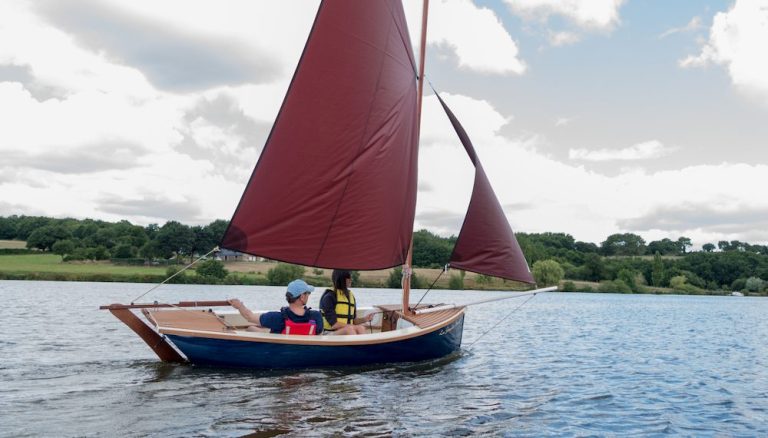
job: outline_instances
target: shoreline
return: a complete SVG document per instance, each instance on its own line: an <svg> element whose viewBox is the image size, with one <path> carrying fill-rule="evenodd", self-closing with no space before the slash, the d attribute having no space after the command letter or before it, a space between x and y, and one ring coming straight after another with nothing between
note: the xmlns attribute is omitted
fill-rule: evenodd
<svg viewBox="0 0 768 438"><path fill-rule="evenodd" d="M169 266L120 264L108 261L92 262L63 262L60 256L49 254L0 255L0 280L33 281L119 282L157 284L167 280ZM416 279L412 289L426 289L434 282L432 289L523 292L532 288L528 285L517 282L484 276L469 272L451 271L445 273L440 269L414 268ZM276 266L277 262L224 261L224 265L228 272L227 278L219 280L198 276L192 268L180 276L171 280L168 284L249 285L274 285L267 279L267 273ZM391 288L390 278L393 274L393 269L373 271L359 271L360 276L355 282L355 286L361 288ZM631 294L668 295L699 295L730 296L732 291L685 291L644 285ZM561 279L558 292L615 293L621 292L600 289L600 283L566 279ZM331 269L306 268L302 277L309 283L321 288L330 285ZM186 265L171 265L178 268ZM460 284L455 282L461 276ZM570 290L563 290L565 285Z"/></svg>

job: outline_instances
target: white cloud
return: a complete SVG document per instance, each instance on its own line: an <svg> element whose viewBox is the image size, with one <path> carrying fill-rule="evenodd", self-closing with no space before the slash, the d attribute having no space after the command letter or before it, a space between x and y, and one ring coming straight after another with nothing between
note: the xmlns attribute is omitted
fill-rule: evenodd
<svg viewBox="0 0 768 438"><path fill-rule="evenodd" d="M551 46L557 47L569 45L577 43L581 40L581 36L577 34L572 32L564 31L556 32L552 31L549 35L549 42Z"/></svg>
<svg viewBox="0 0 768 438"><path fill-rule="evenodd" d="M667 38L665 37L678 33L683 33L692 32L698 30L702 28L701 18L697 16L691 19L686 25L682 27L672 28L666 31L659 35L659 39Z"/></svg>
<svg viewBox="0 0 768 438"><path fill-rule="evenodd" d="M171 30L177 31L181 30L217 40L228 40L240 45L253 47L254 55L265 52L270 62L277 62L276 69L286 75L291 75L298 59L295 53L303 48L318 9L319 0L260 0L256 2L249 0L228 0L225 5L205 0L165 0L161 2L140 2L129 0L114 0L108 3L117 6L154 22L162 23Z"/></svg>
<svg viewBox="0 0 768 438"><path fill-rule="evenodd" d="M620 228L637 232L644 236L646 240L667 237L673 232L692 238L695 245L721 240L766 241L766 235L759 236L755 231L764 229L766 223L765 214L768 209L768 203L756 193L751 193L743 187L762 187L768 183L768 166L724 163L717 165L704 165L648 174L639 173L616 178L628 182L623 187L623 194L636 202L635 207L618 219L617 224Z"/></svg>
<svg viewBox="0 0 768 438"><path fill-rule="evenodd" d="M502 137L501 128L511 119L498 113L491 104L468 97L445 93L443 97L466 129L514 230L529 232L566 231L579 240L599 242L615 232L637 232L648 240L658 240L676 233L690 237L698 245L724 238L745 240L753 243L762 239L751 231L759 218L738 223L736 211L749 205L749 211L768 211L768 204L758 192L743 190L743 187L761 187L768 184L768 165L729 164L697 166L659 172L630 170L611 177L591 172L582 167L568 165L537 153L537 149L523 141ZM456 234L471 193L474 171L452 128L433 97L425 99L424 112L430 114L422 123L422 137L428 144L420 150L420 186L430 188L419 192L416 228L427 226L444 235ZM666 152L659 142L649 141L642 147L629 148L636 157L650 157ZM698 216L690 211L683 206L695 206ZM495 120L484 125L477 120Z"/></svg>
<svg viewBox="0 0 768 438"><path fill-rule="evenodd" d="M607 161L624 161L645 160L658 158L667 155L673 151L673 148L666 147L660 142L656 140L652 140L621 149L607 149L591 150L582 148L569 150L569 159L598 162Z"/></svg>
<svg viewBox="0 0 768 438"><path fill-rule="evenodd" d="M62 96L83 91L94 91L103 92L109 89L111 94L120 93L133 99L150 97L155 93L140 71L128 67L112 64L99 53L90 52L77 46L70 36L48 25L25 7L26 3L1 2L0 7L0 42L0 64L8 64L27 67L37 84L62 90Z"/></svg>
<svg viewBox="0 0 768 438"><path fill-rule="evenodd" d="M46 21L67 34L80 47L102 55L114 63L136 68L157 88L179 92L212 88L217 85L268 82L279 74L279 63L271 58L269 50L262 50L252 42L248 44L239 39L214 35L201 35L185 29L179 29L154 18L137 14L112 4L90 0L58 0L38 2L33 10Z"/></svg>
<svg viewBox="0 0 768 438"><path fill-rule="evenodd" d="M127 219L138 223L157 222L173 219L189 222L202 222L230 216L255 161L270 122L279 107L279 100L271 97L283 94L289 78L280 77L275 83L182 94L169 94L155 89L138 66L129 67L78 45L73 37L39 18L27 3L3 2L0 6L0 41L0 65L17 66L11 79L0 79L0 120L4 121L0 135L0 197L6 207L16 209L3 214L39 214L76 217L96 217L108 220ZM245 96L259 102L278 101L271 110L246 111L237 102ZM296 62L303 46L303 41L293 47L292 57L281 54L285 66ZM169 9L166 16L153 15L151 20L164 21L172 28L177 12ZM46 97L32 91L48 87L56 92ZM296 20L284 20L283 27L288 30ZM200 106L201 101L211 101L210 109ZM223 37L235 38L242 33L236 31ZM286 39L293 39L293 32L286 31ZM229 101L216 100L223 95L229 96ZM308 29L315 12L310 10ZM199 14L202 8L190 7Z"/></svg>
<svg viewBox="0 0 768 438"><path fill-rule="evenodd" d="M270 125L277 112L315 14L317 2L274 2L230 1L225 8L209 2L173 0L152 3L117 0L111 3L169 27L267 50L279 77L268 83L232 85L174 93L164 92L148 80L140 65L127 66L77 44L75 38L40 19L21 2L0 2L0 65L13 66L14 79L0 79L0 214L37 214L122 220L145 224L173 219L194 224L231 216ZM463 123L515 230L532 232L565 231L580 240L599 241L625 227L667 234L668 221L653 225L659 213L678 205L711 205L731 211L750 205L755 212L768 207L760 193L742 188L768 186L767 167L730 164L694 167L652 174L636 169L609 178L574 164L560 162L536 152L546 136L534 134L523 139L509 139L500 134L516 120L498 110L502 105L454 93L444 93L444 98ZM471 191L473 168L434 97L425 98L416 227L428 225L445 234L456 233ZM430 42L452 51L463 69L488 73L520 73L525 69L516 45L492 11L464 2L434 2L431 7ZM618 2L603 2L602 15L577 2L538 2L588 28L609 28L618 22ZM655 140L619 151L577 151L583 161L613 154L611 159L651 159L672 151ZM688 225L679 210L675 227L691 238L709 238L726 229L701 221ZM408 16L412 37L417 38L420 10ZM749 226L727 229L728 236L736 236ZM556 127L570 123L568 117L555 120ZM711 40L713 59L722 55ZM56 90L46 96L33 90Z"/></svg>
<svg viewBox="0 0 768 438"><path fill-rule="evenodd" d="M619 8L625 0L504 0L513 12L527 18L546 19L551 15L561 15L572 21L577 26L586 29L610 29L619 23Z"/></svg>
<svg viewBox="0 0 768 438"><path fill-rule="evenodd" d="M493 11L487 8L478 7L468 0L442 0L430 4L427 38L428 43L449 49L457 58L459 67L477 72L497 74L523 74L527 65L519 58L519 50L517 45ZM419 48L421 13L420 2L408 2L406 10L411 29L416 29L411 35L414 47Z"/></svg>
<svg viewBox="0 0 768 438"><path fill-rule="evenodd" d="M715 15L708 42L703 46L699 54L690 56L680 61L681 67L697 67L712 64L718 64L727 68L733 84L747 94L757 94L768 100L768 29L768 5L765 1L751 0L737 0L731 9L726 12L720 12Z"/></svg>

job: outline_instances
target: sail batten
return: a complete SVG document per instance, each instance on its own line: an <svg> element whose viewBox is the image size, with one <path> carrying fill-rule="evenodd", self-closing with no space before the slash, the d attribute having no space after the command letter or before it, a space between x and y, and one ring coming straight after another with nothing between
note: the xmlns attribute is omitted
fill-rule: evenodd
<svg viewBox="0 0 768 438"><path fill-rule="evenodd" d="M281 261L328 268L383 269L403 263L411 237L415 207L418 130L416 126L416 83L412 50L402 41L410 41L400 1L361 2L354 0L336 0L321 3L315 23L271 134L220 246Z"/></svg>
<svg viewBox="0 0 768 438"><path fill-rule="evenodd" d="M465 219L450 258L450 267L527 283L535 283L524 256L491 185L468 135L458 120L439 95L435 93L453 126L475 168L474 186Z"/></svg>

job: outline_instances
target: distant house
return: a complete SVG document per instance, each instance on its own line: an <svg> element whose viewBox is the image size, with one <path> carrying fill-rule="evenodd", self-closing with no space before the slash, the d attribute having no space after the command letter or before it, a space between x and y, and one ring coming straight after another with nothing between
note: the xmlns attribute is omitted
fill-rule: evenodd
<svg viewBox="0 0 768 438"><path fill-rule="evenodd" d="M262 258L251 255L227 249L221 249L215 256L215 260L226 261L243 261L254 262L262 260Z"/></svg>

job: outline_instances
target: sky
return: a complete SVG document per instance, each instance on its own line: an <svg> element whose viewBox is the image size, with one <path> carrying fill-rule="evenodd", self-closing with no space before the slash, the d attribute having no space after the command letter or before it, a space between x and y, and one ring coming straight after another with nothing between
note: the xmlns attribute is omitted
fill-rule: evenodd
<svg viewBox="0 0 768 438"><path fill-rule="evenodd" d="M597 245L612 233L636 233L649 241L686 236L696 248L725 239L768 244L768 150L768 0L702 1L565 0L430 1L425 74L466 128L515 232L561 232ZM192 225L230 218L266 139L294 71L317 10L318 1L165 0L157 2L74 0L0 1L0 216L25 215L123 220L142 225L173 220ZM471 191L473 168L431 91L426 92L422 119L416 228L446 236L458 233ZM420 35L421 1L404 0L413 46Z"/></svg>

